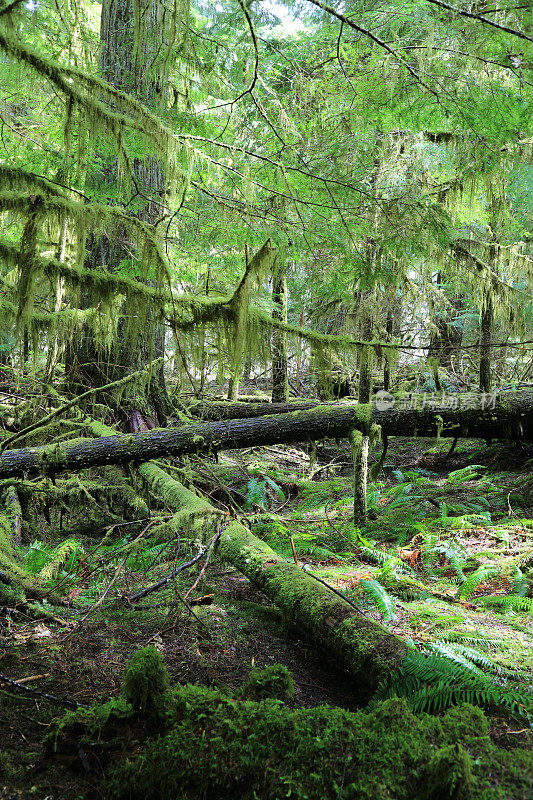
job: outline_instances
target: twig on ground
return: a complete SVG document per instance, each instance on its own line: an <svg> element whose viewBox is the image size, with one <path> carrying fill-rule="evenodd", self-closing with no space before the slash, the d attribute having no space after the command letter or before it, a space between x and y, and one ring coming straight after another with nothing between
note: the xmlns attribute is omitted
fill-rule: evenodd
<svg viewBox="0 0 533 800"><path fill-rule="evenodd" d="M0 672L0 679L11 687L12 687L25 693L29 693L35 696L41 697L62 705L73 708L85 708L86 706L74 700L61 698L29 687L8 677L8 676Z"/></svg>
<svg viewBox="0 0 533 800"><path fill-rule="evenodd" d="M216 542L220 538L222 529L220 525L218 525L216 534L212 539L208 546L209 548L206 559L199 574L197 578L189 589L184 596L185 601L190 594L196 587L201 579L209 562L210 556L212 552L213 547Z"/></svg>
<svg viewBox="0 0 533 800"><path fill-rule="evenodd" d="M39 674L28 676L24 678L16 679L15 681L18 685L22 685L49 677L51 673L42 673L44 674ZM5 688L10 685L4 682L0 682L0 688Z"/></svg>
<svg viewBox="0 0 533 800"><path fill-rule="evenodd" d="M366 617L370 616L364 612L352 601L325 581L312 573L309 569L307 565L303 565L302 569L310 576L322 584L335 594L340 598L346 602L357 611L364 616Z"/></svg>

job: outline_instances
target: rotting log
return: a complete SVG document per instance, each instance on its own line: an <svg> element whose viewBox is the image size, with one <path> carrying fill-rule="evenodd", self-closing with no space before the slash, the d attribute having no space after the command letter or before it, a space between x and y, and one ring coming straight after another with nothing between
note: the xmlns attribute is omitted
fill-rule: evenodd
<svg viewBox="0 0 533 800"><path fill-rule="evenodd" d="M39 474L55 474L66 470L71 471L113 463L142 462L160 457L292 442L347 437L352 430L366 431L370 424L378 424L387 436L434 436L519 439L533 440L533 393L530 389L498 396L492 408L487 406L487 398L482 395L469 394L459 408L427 407L427 396L415 396L408 401L419 406L403 408L399 402L384 408L382 403L341 403L317 406L313 409L259 418L208 422L119 436L104 436L94 440L76 441L4 452L0 459L0 479Z"/></svg>
<svg viewBox="0 0 533 800"><path fill-rule="evenodd" d="M396 669L400 666L408 651L406 643L382 625L355 608L293 563L288 562L252 533L247 527L234 520L225 525L217 545L217 552L221 558L234 566L281 609L287 621L305 633L317 644L332 655L337 663L350 671L357 681L358 688L363 696L370 693ZM170 525L176 525L176 534L182 529L189 515L195 528L202 513L208 521L220 513L203 498L190 491L154 464L146 463L140 466L140 474L153 491L157 492L177 512Z"/></svg>

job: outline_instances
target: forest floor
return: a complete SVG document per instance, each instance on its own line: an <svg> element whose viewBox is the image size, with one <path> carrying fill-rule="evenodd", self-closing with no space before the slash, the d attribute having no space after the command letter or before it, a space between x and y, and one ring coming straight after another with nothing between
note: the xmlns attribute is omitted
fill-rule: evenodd
<svg viewBox="0 0 533 800"><path fill-rule="evenodd" d="M366 613L428 651L441 652L494 676L506 685L528 691L533 682L533 605L527 573L533 565L533 495L531 481L533 450L463 439L448 458L449 441L391 439L383 472L369 492L370 521L362 528L354 528L351 513L353 498L351 460L347 443L320 448L313 464L305 447L272 447L222 454L218 464L196 467L212 497L240 508L255 534L348 597ZM123 598L168 573L179 554L160 547L147 550L127 563L102 606L76 629L71 609L53 611L66 623L25 618L22 614L0 615L0 672L14 680L32 678L26 686L86 705L118 696L125 664L136 650L151 643L163 654L172 682L204 684L234 691L244 683L252 667L280 663L288 666L296 685L293 707L310 707L325 703L355 710L360 705L353 681L294 631L286 628L282 615L235 570L212 558L189 598L204 598L204 602L187 611L179 600L199 576L198 567L180 573L176 584L151 594L134 607ZM98 762L82 753L76 761L46 758L42 744L51 720L64 712L58 702L0 685L0 798L73 799L106 797ZM109 583L121 558L108 558L94 582L64 578L63 593L89 606ZM491 717L493 740L502 747L533 747L533 735L524 722L497 715ZM47 529L45 542L24 545L26 559L53 551L53 529ZM78 536L82 545L71 572L94 546L95 538Z"/></svg>

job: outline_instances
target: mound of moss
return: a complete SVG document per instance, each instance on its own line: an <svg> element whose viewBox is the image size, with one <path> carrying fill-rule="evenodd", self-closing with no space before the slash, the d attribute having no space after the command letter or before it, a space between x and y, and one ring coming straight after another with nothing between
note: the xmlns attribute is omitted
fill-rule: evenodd
<svg viewBox="0 0 533 800"><path fill-rule="evenodd" d="M128 663L125 673L123 685L123 695L125 700L138 710L145 709L152 709L158 702L160 696L165 694L169 688L169 680L167 671L160 653L154 646L148 646L137 651L132 657Z"/></svg>
<svg viewBox="0 0 533 800"><path fill-rule="evenodd" d="M288 669L283 665L275 664L262 669L256 668L252 669L248 678L241 690L240 696L244 699L255 700L259 701L267 698L283 700L289 700L294 696L295 688L294 682Z"/></svg>
<svg viewBox="0 0 533 800"><path fill-rule="evenodd" d="M374 711L351 712L326 706L293 711L279 700L269 698L259 701L238 699L223 694L220 690L188 685L169 691L163 678L155 692L158 698L168 704L164 723L155 725L150 703L136 701L136 708L122 696L117 702L117 713L99 708L71 713L56 725L53 746L59 750L83 742L86 751L91 739L100 742L110 735L120 738L115 727L119 720L130 725L144 714L152 721L145 729L145 741L133 759L117 761L106 769L106 796L115 800L178 800L182 798L213 800L283 800L434 800L520 800L533 795L533 753L524 750L504 751L490 742L488 721L481 709L468 705L451 709L441 718L423 714L414 716L404 699L393 698L378 704ZM135 658L136 674L141 664L160 675L161 655L143 651ZM247 685L272 688L272 668L262 675L256 670ZM274 686L288 677L279 666Z"/></svg>
<svg viewBox="0 0 533 800"><path fill-rule="evenodd" d="M187 687L177 690L188 709L171 732L147 743L143 754L110 770L109 795L117 800L172 800L182 798L260 800L378 800L388 798L411 800L471 800L496 800L531 796L533 789L533 754L522 752L507 753L491 745L483 712L469 705L454 710L441 719L425 715L413 716L404 700L387 700L373 713L353 713L330 707L292 711L276 700L253 702L222 697L216 690Z"/></svg>

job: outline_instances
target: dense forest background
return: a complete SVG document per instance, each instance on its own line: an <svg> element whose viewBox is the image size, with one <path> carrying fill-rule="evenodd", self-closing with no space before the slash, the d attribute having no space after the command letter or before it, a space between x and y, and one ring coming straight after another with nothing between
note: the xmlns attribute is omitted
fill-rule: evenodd
<svg viewBox="0 0 533 800"><path fill-rule="evenodd" d="M529 3L422 0L192 3L188 0L0 1L0 701L5 732L0 751L0 783L6 796L189 798L526 797L531 790L533 554L533 293L533 12Z"/></svg>

